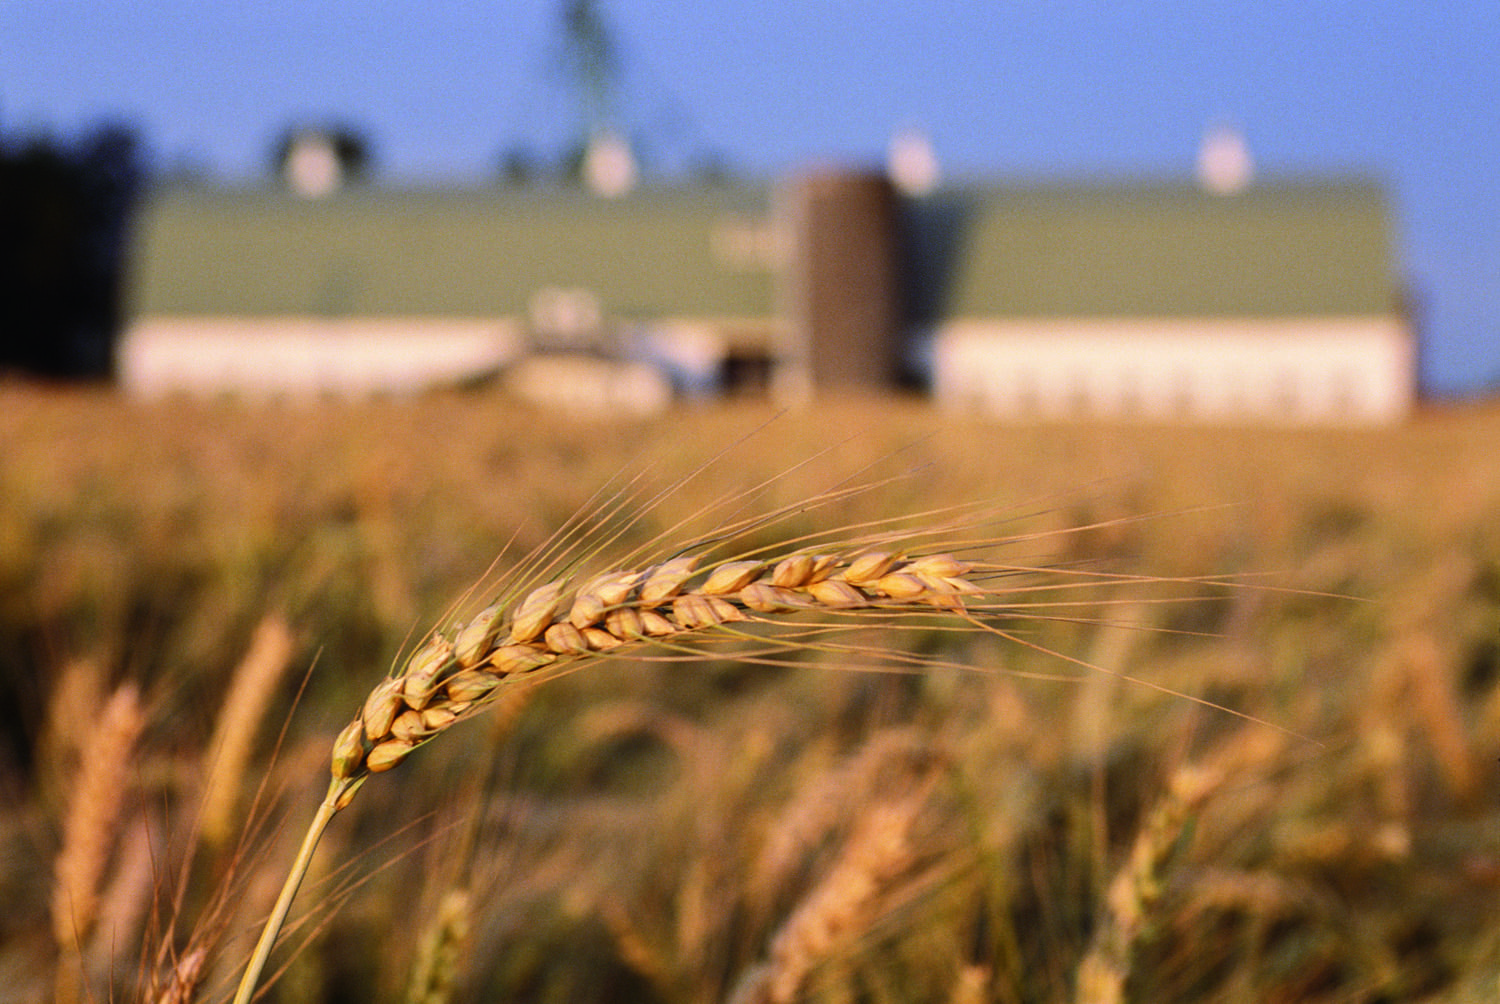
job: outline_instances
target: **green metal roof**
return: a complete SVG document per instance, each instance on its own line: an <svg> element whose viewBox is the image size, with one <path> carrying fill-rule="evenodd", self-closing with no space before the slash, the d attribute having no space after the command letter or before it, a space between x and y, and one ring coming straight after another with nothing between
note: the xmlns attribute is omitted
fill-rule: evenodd
<svg viewBox="0 0 1500 1004"><path fill-rule="evenodd" d="M351 188L321 200L306 200L280 190L167 189L147 200L137 220L132 289L132 311L149 315L498 316L523 314L531 294L541 287L586 287L598 295L605 310L617 316L770 316L772 278L765 270L725 265L711 256L711 233L730 216L764 217L767 198L762 190L704 188L649 191L614 202L563 189L417 190Z"/></svg>
<svg viewBox="0 0 1500 1004"><path fill-rule="evenodd" d="M928 317L1288 316L1385 314L1395 308L1400 284L1393 265L1391 213L1380 187L1362 181L1255 186L1235 195L1213 195L1188 185L1115 185L977 189L941 195L911 206L908 223L915 245L913 282L920 312Z"/></svg>
<svg viewBox="0 0 1500 1004"><path fill-rule="evenodd" d="M534 291L546 286L590 288L613 316L771 317L776 307L771 270L716 261L711 249L713 231L729 221L764 223L770 202L765 188L682 188L645 190L620 200L602 200L572 189L496 189L467 190L352 188L322 200L304 200L281 190L167 189L147 200L138 219L131 294L134 313L155 315L498 316L523 314ZM1362 181L1256 186L1234 196L1213 196L1186 184L965 188L906 203L906 280L917 317L1283 316L1384 314L1393 310L1400 287L1392 250L1392 216L1380 187Z"/></svg>

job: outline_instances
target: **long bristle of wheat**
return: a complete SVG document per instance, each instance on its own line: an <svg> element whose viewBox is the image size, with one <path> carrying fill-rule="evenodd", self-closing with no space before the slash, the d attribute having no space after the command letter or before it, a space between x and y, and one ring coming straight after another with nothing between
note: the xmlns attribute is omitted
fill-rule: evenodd
<svg viewBox="0 0 1500 1004"><path fill-rule="evenodd" d="M796 554L777 561L741 560L720 563L695 572L696 561L681 557L641 570L618 570L591 578L570 593L562 580L539 585L514 603L506 627L503 606L490 606L449 638L436 632L417 649L400 673L379 683L336 741L331 763L335 781L349 783L395 767L419 746L497 699L505 684L543 669L558 669L573 662L643 642L670 644L696 632L803 611L840 613L908 608L963 612L966 599L983 591L966 577L975 566L948 555L927 555L909 559L893 552L869 551L847 556Z"/></svg>
<svg viewBox="0 0 1500 1004"><path fill-rule="evenodd" d="M55 864L52 915L54 937L63 955L58 967L58 1000L66 1002L77 999L82 951L97 917L100 888L116 838L116 826L130 786L132 752L146 719L134 684L119 687L106 703L95 726L83 746L77 779L74 785L63 829L63 843Z"/></svg>

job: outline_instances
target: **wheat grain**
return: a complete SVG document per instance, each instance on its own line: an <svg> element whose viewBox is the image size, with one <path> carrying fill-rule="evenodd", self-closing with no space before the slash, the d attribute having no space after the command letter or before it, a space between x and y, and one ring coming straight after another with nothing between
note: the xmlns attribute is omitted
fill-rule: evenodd
<svg viewBox="0 0 1500 1004"><path fill-rule="evenodd" d="M1480 790L1479 774L1471 740L1461 710L1461 698L1455 659L1443 652L1431 631L1417 631L1399 641L1395 656L1404 671L1406 687L1405 699L1414 715L1415 725L1428 746L1451 793L1461 804L1472 805Z"/></svg>
<svg viewBox="0 0 1500 1004"><path fill-rule="evenodd" d="M677 555L642 569L618 569L588 578L570 592L567 580L557 578L495 602L448 635L434 631L396 673L377 684L333 744L329 791L313 820L239 988L235 1004L247 1003L323 830L334 815L347 806L371 774L388 771L457 722L480 713L516 682L532 680L543 669L553 672L636 645L650 643L671 648L720 629L734 638L740 625L777 622L773 615L805 611L833 615L867 612L926 610L965 615L968 603L989 595L969 577L980 566L940 552L909 557L893 550L865 548L849 554L793 552L774 561L742 557L710 563L700 554Z"/></svg>
<svg viewBox="0 0 1500 1004"><path fill-rule="evenodd" d="M190 950L178 959L168 975L166 985L155 999L155 1004L191 1004L199 984L203 978L205 965L208 960L208 950L200 947Z"/></svg>
<svg viewBox="0 0 1500 1004"><path fill-rule="evenodd" d="M929 737L912 728L886 728L875 733L855 753L800 788L777 818L757 856L748 884L754 901L761 906L769 905L775 892L785 885L810 849L814 849L859 805L872 801L881 789L888 786L893 776L908 775L930 761L934 754Z"/></svg>
<svg viewBox="0 0 1500 1004"><path fill-rule="evenodd" d="M86 958L89 966L98 972L119 964L119 946L136 942L142 932L160 874L153 838L160 834L160 822L143 811L126 822L124 831L117 840L111 879L101 890L97 905L93 933Z"/></svg>
<svg viewBox="0 0 1500 1004"><path fill-rule="evenodd" d="M990 999L987 990L993 974L988 966L977 964L967 964L960 969L955 980L948 998L948 1004L983 1004Z"/></svg>
<svg viewBox="0 0 1500 1004"><path fill-rule="evenodd" d="M77 768L79 753L95 731L98 713L106 698L106 661L98 657L76 657L66 661L51 674L53 684L39 746L38 760L50 796L55 792L60 803L66 798Z"/></svg>

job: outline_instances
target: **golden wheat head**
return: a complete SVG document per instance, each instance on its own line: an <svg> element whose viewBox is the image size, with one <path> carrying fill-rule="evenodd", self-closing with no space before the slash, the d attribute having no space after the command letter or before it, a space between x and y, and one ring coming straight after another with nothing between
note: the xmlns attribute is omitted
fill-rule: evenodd
<svg viewBox="0 0 1500 1004"><path fill-rule="evenodd" d="M673 644L713 628L804 611L839 612L911 608L963 611L965 598L983 595L983 590L966 577L976 566L942 553L909 558L890 551L869 551L854 555L796 553L778 561L740 560L723 562L699 571L695 557L679 557L636 571L615 571L592 578L570 592L561 580L535 587L509 610L498 604L486 608L449 636L435 632L407 661L402 671L378 684L334 744L331 770L345 804L365 776L392 769L417 748L494 701L503 686L544 668L553 669L644 643Z"/></svg>

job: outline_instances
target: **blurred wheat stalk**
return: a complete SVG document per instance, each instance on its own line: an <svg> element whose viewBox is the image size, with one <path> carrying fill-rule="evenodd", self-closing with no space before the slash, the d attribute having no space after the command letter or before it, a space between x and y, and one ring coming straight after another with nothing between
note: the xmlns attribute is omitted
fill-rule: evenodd
<svg viewBox="0 0 1500 1004"><path fill-rule="evenodd" d="M115 841L115 830L131 786L132 751L144 727L146 718L136 686L125 683L110 696L83 744L77 776L63 828L63 844L54 867L55 885L52 906L53 931L60 954L56 975L55 999L60 1004L73 1004L81 998L86 980L86 950L98 918L100 888Z"/></svg>
<svg viewBox="0 0 1500 1004"><path fill-rule="evenodd" d="M788 610L620 647L637 665L537 688L525 684L604 660L595 650L504 679L478 738L498 755L440 742L397 784L375 782L328 831L301 897L311 905L274 989L282 1000L317 1000L351 979L367 999L446 994L456 953L460 992L612 999L620 973L668 1000L717 1000L795 963L802 999L1080 1001L1094 994L1165 1000L1486 1000L1494 997L1500 938L1490 907L1500 883L1488 775L1500 746L1498 411L1426 418L1389 434L952 425L928 450L941 473L851 510L919 509L1002 485L1026 494L1123 478L1040 509L1028 527L1082 526L1115 516L1252 502L1199 519L1117 523L1006 553L1029 565L1124 559L1131 570L1177 576L1217 568L1272 570L1308 595L1198 588L1126 587L1126 605L1108 608L1099 577L1050 614L1027 583L1067 581L1065 571L976 582L1015 597L999 623L1031 642L1228 703L1329 742L1263 750L1219 770L1218 741L1274 736L1081 670L1082 686L1036 688L1002 675L843 676L690 664L714 651L822 668L930 653L996 674L1049 669L1047 661L940 609ZM8 387L0 414L0 576L24 609L5 608L7 741L33 744L0 765L7 918L0 930L0 995L23 1002L127 995L154 1004L229 999L248 954L236 939L265 920L301 834L274 830L286 797L316 804L330 738L375 678L348 692L341 673L317 672L297 721L275 756L263 740L238 768L232 716L248 724L268 706L229 698L239 639L266 613L283 614L321 648L320 666L382 665L412 621L435 622L430 602L460 594L498 527L517 527L523 553L641 440L675 434L679 425L568 427L527 429L488 400L293 412L172 406L152 413L149 441L119 400L43 400ZM774 471L848 427L879 456L931 426L928 413L891 417L885 404L784 425L743 467ZM931 764L920 757L870 783L864 759L901 733L951 764L882 867L860 821L900 807ZM636 562L582 546L577 569L540 562L463 602L464 612L568 578L555 622L596 571L646 570L680 556L665 541ZM951 539L796 541L799 519L773 554L985 557ZM422 839L394 838L397 867L371 866L368 832L405 804ZM145 729L124 745L102 711L129 677ZM705 411L692 449L712 449L763 414ZM473 818L483 826L462 866L415 859ZM1203 803L1170 780L1198 765L1223 780ZM444 907L453 889L471 891L469 936ZM690 592L720 563L752 559L726 546L703 558ZM388 910L430 917L368 938ZM671 507L698 511L712 491L699 482ZM81 768L90 744L121 784ZM499 742L498 715L536 700ZM285 457L272 478L242 455ZM440 633L452 642L472 617L447 616ZM204 901L223 887L232 905L216 916Z"/></svg>

